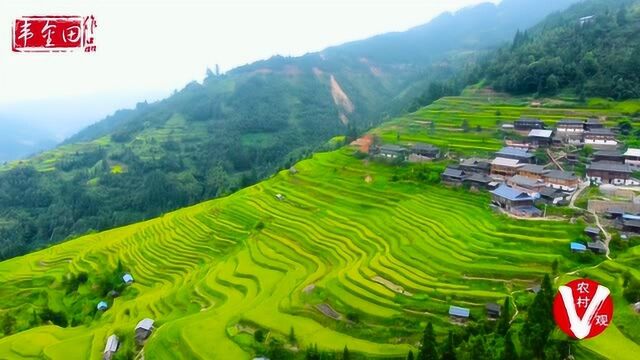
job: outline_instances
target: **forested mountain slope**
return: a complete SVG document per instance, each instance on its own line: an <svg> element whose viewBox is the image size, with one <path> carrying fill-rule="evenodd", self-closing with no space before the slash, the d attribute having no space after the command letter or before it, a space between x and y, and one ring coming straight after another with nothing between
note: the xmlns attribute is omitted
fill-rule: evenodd
<svg viewBox="0 0 640 360"><path fill-rule="evenodd" d="M577 4L563 12L553 15L529 31L519 32L511 46L501 49L496 56L492 55L482 70L490 85L501 91L506 91L517 94L537 92L542 95L553 95L565 88L574 92L581 98L593 96L618 99L640 98L640 2L635 0L594 0Z"/></svg>
<svg viewBox="0 0 640 360"><path fill-rule="evenodd" d="M8 164L0 170L0 258L14 256L46 244L91 231L104 229L145 219L179 207L231 192L267 176L316 150L335 135L352 134L377 124L388 115L401 111L430 81L448 78L465 64L474 60L480 51L512 38L517 29L532 25L543 16L572 2L568 0L541 3L531 0L507 0L498 5L482 5L439 17L430 23L402 33L388 34L295 58L276 57L238 68L224 74L209 73L203 83L193 82L167 99L152 104L140 103L135 109L122 110L73 136L62 146L27 160Z"/></svg>

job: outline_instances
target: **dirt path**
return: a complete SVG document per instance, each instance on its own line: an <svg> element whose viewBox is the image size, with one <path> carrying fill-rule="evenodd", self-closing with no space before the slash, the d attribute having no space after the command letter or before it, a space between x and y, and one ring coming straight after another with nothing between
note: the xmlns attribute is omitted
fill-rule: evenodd
<svg viewBox="0 0 640 360"><path fill-rule="evenodd" d="M569 207L575 209L581 209L574 206L575 201L584 190L588 188L590 182L586 181L585 182L581 182L577 191L575 191L571 198L570 202Z"/></svg>

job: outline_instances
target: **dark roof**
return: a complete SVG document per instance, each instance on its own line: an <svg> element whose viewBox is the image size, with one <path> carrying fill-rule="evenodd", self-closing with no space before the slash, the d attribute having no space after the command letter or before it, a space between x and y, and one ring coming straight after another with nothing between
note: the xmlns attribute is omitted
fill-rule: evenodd
<svg viewBox="0 0 640 360"><path fill-rule="evenodd" d="M493 181L494 180L490 177L484 174L480 174L474 173L466 178L465 181L469 181L481 183L487 183L487 184Z"/></svg>
<svg viewBox="0 0 640 360"><path fill-rule="evenodd" d="M532 198L527 194L525 192L519 191L504 184L499 185L501 186L490 192L495 195L509 200L514 201L532 200Z"/></svg>
<svg viewBox="0 0 640 360"><path fill-rule="evenodd" d="M583 120L575 119L562 119L556 123L558 124L556 125L583 125L584 123L584 121Z"/></svg>
<svg viewBox="0 0 640 360"><path fill-rule="evenodd" d="M602 250L606 250L607 248L605 244L603 242L599 241L594 241L596 242L590 242L587 244L587 248L592 249Z"/></svg>
<svg viewBox="0 0 640 360"><path fill-rule="evenodd" d="M451 177L462 177L465 175L464 171L463 171L459 169L447 167L443 173L442 175L444 176Z"/></svg>
<svg viewBox="0 0 640 360"><path fill-rule="evenodd" d="M592 162L587 168L587 170L605 171L609 172L628 173L632 172L628 164L623 164L604 162Z"/></svg>
<svg viewBox="0 0 640 360"><path fill-rule="evenodd" d="M412 146L412 150L423 151L434 151L439 150L438 148L433 145L429 144L419 143L417 143Z"/></svg>
<svg viewBox="0 0 640 360"><path fill-rule="evenodd" d="M523 171L529 172L531 173L542 174L546 171L542 165L531 164L527 164L523 166L518 170Z"/></svg>
<svg viewBox="0 0 640 360"><path fill-rule="evenodd" d="M536 118L529 118L523 117L519 119L514 122L529 122L542 123L542 121L540 119Z"/></svg>
<svg viewBox="0 0 640 360"><path fill-rule="evenodd" d="M594 156L616 157L623 157L623 154L618 150L599 150L601 151L596 151L594 154Z"/></svg>
<svg viewBox="0 0 640 360"><path fill-rule="evenodd" d="M541 196L550 198L554 198L562 196L563 194L562 192L558 190L551 187L543 187L539 192Z"/></svg>
<svg viewBox="0 0 640 360"><path fill-rule="evenodd" d="M407 150L403 147L397 145L389 144L385 144L379 147L381 151L396 152L403 152Z"/></svg>
<svg viewBox="0 0 640 360"><path fill-rule="evenodd" d="M586 227L585 229L585 233L593 234L597 234L596 235L600 234L600 229L596 227Z"/></svg>
<svg viewBox="0 0 640 360"><path fill-rule="evenodd" d="M595 118L589 118L588 120L587 118L586 124L590 125L593 124L597 124L595 125L601 124L601 121L599 119Z"/></svg>
<svg viewBox="0 0 640 360"><path fill-rule="evenodd" d="M623 220L623 225L625 226L637 228L640 228L640 220L625 220L627 219Z"/></svg>
<svg viewBox="0 0 640 360"><path fill-rule="evenodd" d="M577 176L572 172L563 171L557 170L549 170L545 175L545 177L557 179L568 180L576 180Z"/></svg>
<svg viewBox="0 0 640 360"><path fill-rule="evenodd" d="M507 156L523 158L530 158L535 156L534 154L530 153L523 149L514 147L503 147L501 150L496 153L497 156L501 156L503 157Z"/></svg>
<svg viewBox="0 0 640 360"><path fill-rule="evenodd" d="M620 214L622 215L626 212L623 209L619 208L609 208L607 211L607 213L612 214Z"/></svg>
<svg viewBox="0 0 640 360"><path fill-rule="evenodd" d="M592 129L587 132L587 135L593 134L594 135L614 135L614 134L611 129L607 128L595 128L597 129Z"/></svg>
<svg viewBox="0 0 640 360"><path fill-rule="evenodd" d="M501 306L495 303L487 303L486 305L486 309L490 311L500 312L501 308Z"/></svg>
<svg viewBox="0 0 640 360"><path fill-rule="evenodd" d="M474 166L479 167L477 166L486 167L490 167L490 164L491 160L482 158L469 158L461 161L460 165L464 166L468 166L470 167Z"/></svg>
<svg viewBox="0 0 640 360"><path fill-rule="evenodd" d="M536 180L526 177L519 175L514 175L509 181L517 185L526 186L531 187L544 185L542 183Z"/></svg>

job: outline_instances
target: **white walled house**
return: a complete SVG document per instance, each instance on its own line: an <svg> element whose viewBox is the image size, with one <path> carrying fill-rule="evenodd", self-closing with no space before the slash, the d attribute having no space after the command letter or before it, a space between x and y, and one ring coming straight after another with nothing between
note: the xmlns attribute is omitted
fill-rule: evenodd
<svg viewBox="0 0 640 360"><path fill-rule="evenodd" d="M623 154L624 158L624 163L629 165L633 167L640 167L640 149L630 148Z"/></svg>

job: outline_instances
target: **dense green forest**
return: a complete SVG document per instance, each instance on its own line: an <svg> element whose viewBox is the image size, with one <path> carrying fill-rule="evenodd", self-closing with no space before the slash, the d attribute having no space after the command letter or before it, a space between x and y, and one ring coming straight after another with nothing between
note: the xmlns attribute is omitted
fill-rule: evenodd
<svg viewBox="0 0 640 360"><path fill-rule="evenodd" d="M480 70L491 86L498 90L516 94L535 93L544 96L552 96L564 89L569 89L581 98L592 97L613 98L617 100L640 97L640 2L630 0L600 0L581 3L562 13L553 15L542 23L530 30L517 33L511 45L503 48L489 58Z"/></svg>
<svg viewBox="0 0 640 360"><path fill-rule="evenodd" d="M76 134L59 147L24 161L13 162L0 167L0 259L22 254L40 247L88 232L101 230L150 218L171 210L217 196L222 196L266 177L315 151L340 144L328 145L328 141L337 135L346 135L347 140L393 115L405 111L411 101L434 81L444 81L480 56L483 51L510 39L520 26L532 26L550 12L565 7L576 0L564 0L542 5L533 0L505 0L500 5L487 4L441 15L429 23L404 32L387 34L295 58L278 56L237 68L225 74L215 74L209 70L203 83L193 82L163 101L138 104L135 109L122 110Z"/></svg>

